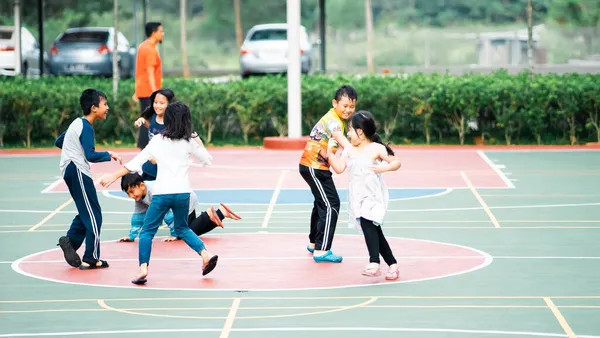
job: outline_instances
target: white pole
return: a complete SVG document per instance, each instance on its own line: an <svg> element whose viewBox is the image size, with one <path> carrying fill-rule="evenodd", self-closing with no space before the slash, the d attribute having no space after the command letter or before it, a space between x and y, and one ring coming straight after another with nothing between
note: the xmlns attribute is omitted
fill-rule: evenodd
<svg viewBox="0 0 600 338"><path fill-rule="evenodd" d="M288 86L288 138L299 138L302 136L301 127L301 76L300 45L300 0L287 0L287 16L288 62L288 68L287 72Z"/></svg>
<svg viewBox="0 0 600 338"><path fill-rule="evenodd" d="M118 83L120 75L118 65L119 54L118 45L118 0L113 0L113 27L114 33L113 40L112 63L113 77L112 75L113 83L113 100L116 101L118 92Z"/></svg>
<svg viewBox="0 0 600 338"><path fill-rule="evenodd" d="M21 48L22 50L21 25L21 8L20 0L14 0L14 17L15 15L14 22L15 22L14 27L14 31L13 36L14 34L15 47L14 45L15 51L15 75L19 75L21 73L22 57Z"/></svg>

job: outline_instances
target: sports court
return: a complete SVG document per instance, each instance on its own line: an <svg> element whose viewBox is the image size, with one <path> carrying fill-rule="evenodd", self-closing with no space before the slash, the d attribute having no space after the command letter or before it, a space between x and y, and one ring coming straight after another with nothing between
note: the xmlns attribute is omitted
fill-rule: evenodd
<svg viewBox="0 0 600 338"><path fill-rule="evenodd" d="M205 278L201 276L201 260L182 242L162 243L169 230L162 227L154 241L148 283L142 287L129 283L137 271L137 243L116 243L117 239L127 234L133 204L120 189L118 182L98 192L103 214L101 257L110 263L109 269L84 271L66 265L56 240L65 233L76 211L60 175L58 152L1 153L0 162L0 337L91 336L116 337L299 337L437 337L600 337L600 150L587 148L529 148L405 147L396 149L404 164L398 172L383 174L392 198L384 230L400 266L400 280L392 282L360 275L369 258L361 232L347 227L346 175L335 176L342 203L333 250L344 257L342 264L316 264L306 250L312 201L310 191L298 172L299 151L272 151L255 148L212 148L213 167L192 166L191 179L200 203L198 211L224 202L244 219L224 221L225 229L218 228L202 238L210 251L219 255L219 266ZM119 167L115 162L93 165L94 179ZM135 154L121 152L127 160Z"/></svg>

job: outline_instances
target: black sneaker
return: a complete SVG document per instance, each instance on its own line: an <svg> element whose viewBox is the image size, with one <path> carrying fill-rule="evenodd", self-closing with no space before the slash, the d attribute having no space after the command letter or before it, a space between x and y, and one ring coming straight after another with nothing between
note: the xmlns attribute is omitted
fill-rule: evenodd
<svg viewBox="0 0 600 338"><path fill-rule="evenodd" d="M63 236L59 238L58 244L64 253L64 257L66 261L70 266L74 267L78 267L82 265L81 259L77 253L72 246L71 242L67 236Z"/></svg>

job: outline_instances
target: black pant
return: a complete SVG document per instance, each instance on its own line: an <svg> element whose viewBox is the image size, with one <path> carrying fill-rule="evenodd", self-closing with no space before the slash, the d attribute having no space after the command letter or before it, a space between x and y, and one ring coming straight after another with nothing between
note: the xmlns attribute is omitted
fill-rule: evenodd
<svg viewBox="0 0 600 338"><path fill-rule="evenodd" d="M139 128L137 144L137 148L144 149L147 144L149 143L148 130L144 125L143 125L139 127ZM139 98L141 112L143 113L152 103L151 101L150 103L150 97L145 97L147 98Z"/></svg>
<svg viewBox="0 0 600 338"><path fill-rule="evenodd" d="M377 226L371 221L361 217L360 220L360 224L364 235L370 258L370 263L380 263L379 255L381 254L385 262L389 265L396 264L397 262L388 243L383 234L381 226Z"/></svg>
<svg viewBox="0 0 600 338"><path fill-rule="evenodd" d="M188 216L188 225L191 230L198 236L200 236L211 231L217 227L217 225L211 221L207 213L208 212L201 212L200 217L196 217L196 212L194 211ZM220 211L216 211L221 220L224 218Z"/></svg>
<svg viewBox="0 0 600 338"><path fill-rule="evenodd" d="M309 239L311 243L315 243L315 249L326 251L331 249L333 239L336 227L340 206L340 200L332 177L332 173L328 170L321 170L299 165L299 171L304 180L307 182L315 199L311 215Z"/></svg>

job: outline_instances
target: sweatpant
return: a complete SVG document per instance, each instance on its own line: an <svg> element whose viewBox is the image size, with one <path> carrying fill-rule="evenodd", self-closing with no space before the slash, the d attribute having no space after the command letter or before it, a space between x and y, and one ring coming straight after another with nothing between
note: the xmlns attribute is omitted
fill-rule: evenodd
<svg viewBox="0 0 600 338"><path fill-rule="evenodd" d="M139 241L139 264L149 264L152 246L152 241L168 210L171 209L173 212L175 234L180 238L193 250L199 254L206 247L200 238L188 227L189 193L181 193L179 194L168 194L154 195L144 218L144 224L141 231Z"/></svg>
<svg viewBox="0 0 600 338"><path fill-rule="evenodd" d="M91 265L95 265L100 259L100 233L102 222L102 215L101 210L93 180L88 176L82 173L72 161L66 168L63 179L68 187L71 196L76 206L78 213L73 220L67 233L67 235L74 249L78 251L85 239L85 250L82 261Z"/></svg>
<svg viewBox="0 0 600 338"><path fill-rule="evenodd" d="M388 265L396 264L397 262L387 241L383 234L381 226L377 226L371 221L361 217L360 219L360 223L364 236L370 257L369 262L372 263L381 263L379 258L380 254Z"/></svg>
<svg viewBox="0 0 600 338"><path fill-rule="evenodd" d="M310 188L315 200L314 200L310 223L310 228L309 239L310 243L315 243L315 250L321 250L326 251L331 249L332 244L340 208L340 200L332 177L332 173L328 170L322 170L316 169L302 165L299 165L299 172Z"/></svg>
<svg viewBox="0 0 600 338"><path fill-rule="evenodd" d="M207 212L202 212L199 217L196 217L196 213L194 210L188 217L189 228L198 236L200 236L211 231L217 227L217 224L211 221L209 216ZM216 213L220 220L225 219L221 211L217 209Z"/></svg>

